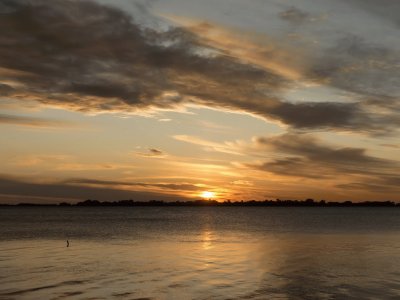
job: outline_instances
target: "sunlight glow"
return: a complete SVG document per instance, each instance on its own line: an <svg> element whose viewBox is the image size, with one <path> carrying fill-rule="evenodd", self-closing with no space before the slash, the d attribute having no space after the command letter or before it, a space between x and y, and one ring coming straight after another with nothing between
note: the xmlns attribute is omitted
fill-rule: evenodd
<svg viewBox="0 0 400 300"><path fill-rule="evenodd" d="M215 198L215 193L213 193L215 192L205 191L201 193L201 197L204 199L210 199Z"/></svg>

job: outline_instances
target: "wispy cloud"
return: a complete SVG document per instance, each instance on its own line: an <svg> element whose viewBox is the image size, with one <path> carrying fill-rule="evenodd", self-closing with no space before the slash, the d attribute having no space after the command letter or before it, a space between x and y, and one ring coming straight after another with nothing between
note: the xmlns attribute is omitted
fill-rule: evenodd
<svg viewBox="0 0 400 300"><path fill-rule="evenodd" d="M41 118L32 117L6 114L0 114L0 124L7 125L14 125L26 127L37 128L71 128L76 126L76 124L64 121Z"/></svg>
<svg viewBox="0 0 400 300"><path fill-rule="evenodd" d="M163 190L185 191L198 191L204 188L200 186L188 183L155 183L151 182L147 183L143 182L118 181L101 180L92 179L71 179L64 181L64 183L71 184L102 186L125 187L138 187L149 188L154 189L155 188Z"/></svg>
<svg viewBox="0 0 400 300"><path fill-rule="evenodd" d="M185 135L177 135L173 136L173 138L179 141L181 141L189 143L196 145L202 146L205 150L210 151L214 151L229 154L238 155L242 155L240 152L234 151L233 147L228 143L220 143L208 141L197 137Z"/></svg>
<svg viewBox="0 0 400 300"><path fill-rule="evenodd" d="M28 155L20 157L17 157L12 160L11 163L19 167L26 167L37 166L43 164L57 164L64 163L69 160L73 159L73 157L69 155L59 154L52 154L50 155Z"/></svg>
<svg viewBox="0 0 400 300"><path fill-rule="evenodd" d="M64 171L82 171L105 170L131 169L135 168L130 165L121 163L105 162L92 163L88 162L82 162L78 157L70 155L62 154L31 154L29 155L17 156L10 161L10 164L15 167L24 169L29 168L39 168L43 170Z"/></svg>

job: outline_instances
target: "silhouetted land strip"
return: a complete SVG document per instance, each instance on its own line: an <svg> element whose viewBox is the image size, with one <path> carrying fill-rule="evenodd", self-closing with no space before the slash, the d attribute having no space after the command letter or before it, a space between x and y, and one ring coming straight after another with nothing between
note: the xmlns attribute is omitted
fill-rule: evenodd
<svg viewBox="0 0 400 300"><path fill-rule="evenodd" d="M73 204L65 202L57 204L42 204L20 203L16 206L87 206L94 207L114 206L124 207L147 206L187 206L191 207L198 206L212 206L225 207L229 206L234 207L311 207L400 207L400 203L396 203L392 201L374 201L354 202L350 201L338 202L330 202L322 200L316 201L312 199L300 200L270 200L258 201L254 200L244 201L229 201L219 202L215 200L178 201L174 202L167 202L156 200L145 202L130 200L124 200L108 202L107 201L89 200L91 199Z"/></svg>

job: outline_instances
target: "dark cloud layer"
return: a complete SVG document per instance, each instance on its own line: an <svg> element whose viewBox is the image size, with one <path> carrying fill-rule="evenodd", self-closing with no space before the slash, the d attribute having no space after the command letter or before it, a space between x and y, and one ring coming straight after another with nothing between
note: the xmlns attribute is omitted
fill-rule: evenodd
<svg viewBox="0 0 400 300"><path fill-rule="evenodd" d="M259 87L275 89L283 85L284 80L278 76L223 56L209 57L194 53L202 49L194 36L187 32L177 28L164 32L158 32L148 28L141 28L131 17L116 9L85 1L54 1L50 2L37 0L33 2L23 1L8 2L2 1L4 13L0 14L0 26L7 29L1 38L0 64L4 68L24 72L23 75L16 74L12 79L25 84L25 89L20 89L17 96L30 96L44 102L51 102L82 110L98 110L117 109L125 104L132 108L163 107L171 107L182 102L184 97L200 97L204 100L211 100L214 105L234 107L232 96L238 92L236 96L238 103L245 100L250 87L241 93L237 86L243 85L251 85L252 93L257 94L250 82L257 82ZM163 93L176 92L176 97L165 97Z"/></svg>
<svg viewBox="0 0 400 300"><path fill-rule="evenodd" d="M260 164L249 164L248 166L256 169L269 172L280 175L320 179L321 178L339 179L344 176L361 176L383 182L388 186L393 186L393 178L397 178L393 170L400 166L398 162L375 157L368 155L366 149L350 147L333 147L308 134L293 134L289 133L278 136L267 138L260 137L255 140L257 149L273 151L278 158L272 159Z"/></svg>
<svg viewBox="0 0 400 300"><path fill-rule="evenodd" d="M385 130L385 120L374 120L378 125L372 123L363 106L358 103L348 104L329 102L292 104L282 101L278 95L290 85L290 80L272 72L221 54L218 50L205 46L200 37L181 28L159 31L137 24L132 17L117 9L87 1L0 0L0 26L3 30L0 39L0 79L19 83L12 87L4 84L0 85L0 93L16 99L34 99L41 102L55 104L70 109L85 111L137 110L155 108L170 108L187 103L194 103L216 107L247 111L267 118L277 120L296 128L334 128L370 131ZM330 61L323 57L323 65L310 71L310 78L333 78L336 86L344 86L347 81L334 76L337 71L337 60ZM293 20L305 19L306 13L291 10L281 17Z"/></svg>
<svg viewBox="0 0 400 300"><path fill-rule="evenodd" d="M357 117L362 114L356 104L340 103L300 103L296 104L288 103L283 103L272 110L275 115L279 116L280 120L297 128L328 127L335 127L339 124L344 128L350 128L364 125L362 124L357 124ZM364 121L365 117L361 119Z"/></svg>
<svg viewBox="0 0 400 300"><path fill-rule="evenodd" d="M397 185L391 184L391 180L389 180L386 178L378 179L380 178L372 180L361 182L354 182L345 184L341 184L337 185L338 188L347 190L352 191L356 190L363 191L371 191L377 193L398 193L400 192L400 188L398 184ZM396 181L400 180L399 176Z"/></svg>
<svg viewBox="0 0 400 300"><path fill-rule="evenodd" d="M24 202L26 197L58 198L67 199L74 201L79 201L87 199L95 199L103 201L111 201L127 199L132 199L138 201L163 200L168 201L189 200L182 196L153 192L126 190L113 187L115 184L109 184L112 186L105 187L107 184L103 182L99 187L87 185L92 181L88 180L80 180L80 182L39 183L33 182L3 175L0 178L0 202L2 197L11 196L18 202ZM85 181L86 185L83 184Z"/></svg>
<svg viewBox="0 0 400 300"><path fill-rule="evenodd" d="M201 190L201 188L197 186L192 184L182 183L177 184L173 183L147 183L137 182L115 181L102 180L86 179L71 179L63 182L69 184L95 185L104 186L132 186L143 187L158 188L164 190L188 191L194 191Z"/></svg>

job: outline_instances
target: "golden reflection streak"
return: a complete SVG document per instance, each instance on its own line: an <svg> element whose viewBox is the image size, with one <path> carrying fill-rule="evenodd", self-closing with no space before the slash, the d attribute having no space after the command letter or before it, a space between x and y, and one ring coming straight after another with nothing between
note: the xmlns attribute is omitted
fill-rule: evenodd
<svg viewBox="0 0 400 300"><path fill-rule="evenodd" d="M213 248L212 242L212 238L213 234L211 230L206 229L202 234L202 247L204 250L208 250L212 248Z"/></svg>

